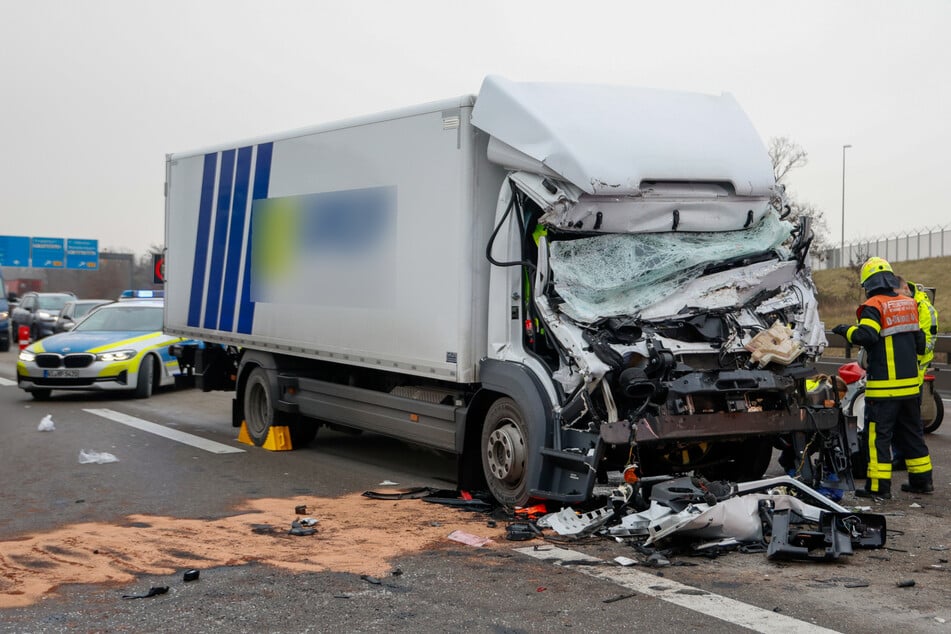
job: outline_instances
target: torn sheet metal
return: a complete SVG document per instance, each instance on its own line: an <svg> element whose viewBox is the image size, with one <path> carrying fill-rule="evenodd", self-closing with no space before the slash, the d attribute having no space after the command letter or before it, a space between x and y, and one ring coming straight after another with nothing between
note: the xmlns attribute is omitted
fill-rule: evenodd
<svg viewBox="0 0 951 634"><path fill-rule="evenodd" d="M510 167L542 173L545 167L590 194L628 196L640 194L646 183L660 181L729 183L737 196L768 196L775 181L768 153L751 122L730 94L710 95L617 86L574 85L553 83L516 83L497 76L488 76L482 85L472 115L472 124L503 144L490 146L489 159Z"/></svg>
<svg viewBox="0 0 951 634"><path fill-rule="evenodd" d="M569 506L556 513L551 513L540 518L537 522L538 527L553 529L557 534L564 536L579 536L592 533L599 529L613 517L614 513L613 508L606 507L585 513L579 514Z"/></svg>

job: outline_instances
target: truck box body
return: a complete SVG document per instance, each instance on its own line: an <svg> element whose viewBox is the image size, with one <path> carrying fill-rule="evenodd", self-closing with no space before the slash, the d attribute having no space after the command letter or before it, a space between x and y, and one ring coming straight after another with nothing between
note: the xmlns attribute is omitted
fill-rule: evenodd
<svg viewBox="0 0 951 634"><path fill-rule="evenodd" d="M225 146L198 153L171 156L168 167L167 262L167 331L213 342L264 349L462 382L475 381L477 363L486 349L488 264L480 252L492 227L495 203L505 172L486 158L487 135L478 132L469 122L473 99L465 97L400 112L296 132L240 146ZM257 268L251 252L261 253Z"/></svg>
<svg viewBox="0 0 951 634"><path fill-rule="evenodd" d="M611 467L646 475L692 471L717 479L751 479L762 475L780 441L803 476L816 483L835 473L850 487L843 418L826 400L806 393L805 380L826 343L806 256L812 236L807 219L792 226L765 147L733 97L610 86L520 83L489 76L477 95L168 157L166 171L166 331L204 342L182 350L182 363L193 365L201 389L234 389L232 425L245 425L254 443L262 445L275 427L288 427L297 442L309 442L320 423L377 432L460 454L460 482L469 488L485 486L505 505L524 504L531 496L571 502L590 496L596 475Z"/></svg>

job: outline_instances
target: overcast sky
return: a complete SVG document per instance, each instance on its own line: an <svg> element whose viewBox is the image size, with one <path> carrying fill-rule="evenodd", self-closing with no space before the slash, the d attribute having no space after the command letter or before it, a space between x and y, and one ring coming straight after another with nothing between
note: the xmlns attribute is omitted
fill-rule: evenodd
<svg viewBox="0 0 951 634"><path fill-rule="evenodd" d="M809 164L790 174L790 190L825 211L832 243L840 237L843 144L852 144L846 155L845 240L951 223L951 160L951 0L880 1L564 2L555 0L498 2L326 1L46 1L0 0L0 194L0 234L99 239L100 249L142 252L164 241L164 155L478 91L485 74L498 74L513 80L611 83L712 93L732 92L763 137L788 136L808 151Z"/></svg>

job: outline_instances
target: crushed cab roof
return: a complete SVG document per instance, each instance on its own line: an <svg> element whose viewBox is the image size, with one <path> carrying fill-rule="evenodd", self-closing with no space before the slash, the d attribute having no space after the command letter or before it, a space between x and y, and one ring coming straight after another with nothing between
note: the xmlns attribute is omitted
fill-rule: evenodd
<svg viewBox="0 0 951 634"><path fill-rule="evenodd" d="M519 83L489 75L482 85L472 115L472 124L492 136L489 151L491 160L521 169L534 162L538 173L553 172L591 195L638 195L647 181L709 182L731 183L738 196L767 196L775 183L768 153L748 117L730 94L714 95L619 86L546 83Z"/></svg>

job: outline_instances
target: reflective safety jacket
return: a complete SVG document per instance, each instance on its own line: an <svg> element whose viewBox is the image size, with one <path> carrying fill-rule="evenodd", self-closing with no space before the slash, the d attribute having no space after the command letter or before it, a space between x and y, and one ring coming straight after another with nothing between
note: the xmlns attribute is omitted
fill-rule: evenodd
<svg viewBox="0 0 951 634"><path fill-rule="evenodd" d="M914 300L889 290L882 290L868 298L857 310L858 324L849 328L846 336L849 341L866 349L868 354L866 398L871 399L918 397L920 388L918 374L918 354L924 352L924 335L920 330L918 308Z"/></svg>
<svg viewBox="0 0 951 634"><path fill-rule="evenodd" d="M918 355L919 375L919 382L923 381L923 375L933 359L938 327L938 315L928 295L921 286L913 283L908 283L914 291L914 299L917 304L918 310L919 325L925 336L925 353Z"/></svg>

